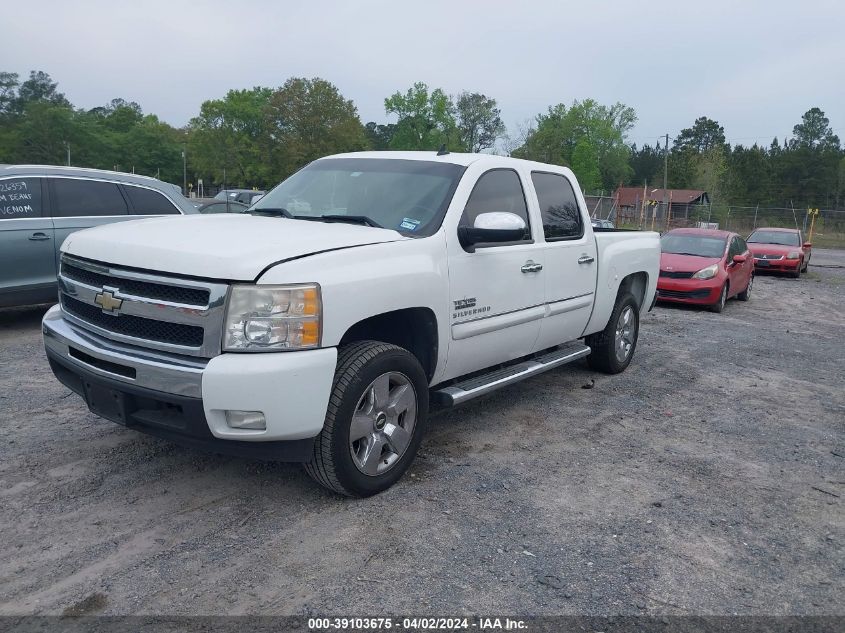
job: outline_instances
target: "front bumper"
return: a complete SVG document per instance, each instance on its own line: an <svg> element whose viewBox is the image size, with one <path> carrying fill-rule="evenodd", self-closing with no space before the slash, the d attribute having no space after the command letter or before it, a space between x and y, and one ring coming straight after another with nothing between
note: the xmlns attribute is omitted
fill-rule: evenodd
<svg viewBox="0 0 845 633"><path fill-rule="evenodd" d="M794 272L799 266L802 260L798 259L764 259L755 257L754 260L755 271L761 271Z"/></svg>
<svg viewBox="0 0 845 633"><path fill-rule="evenodd" d="M658 281L657 290L657 300L663 302L672 302L696 305L711 305L718 302L722 287L722 282L716 277L709 280L687 279L677 279L660 277Z"/></svg>
<svg viewBox="0 0 845 633"><path fill-rule="evenodd" d="M63 319L60 306L55 306L46 313L42 325L45 347L52 369L60 381L85 399L92 411L104 417L142 431L191 444L212 444L216 451L274 459L296 461L308 459L314 438L322 429L333 379L337 353L335 348L305 351L252 354L221 354L209 360L172 355L118 343L89 333ZM237 429L227 426L225 410L262 411L268 424L265 430ZM103 401L106 395L118 403L108 407Z"/></svg>

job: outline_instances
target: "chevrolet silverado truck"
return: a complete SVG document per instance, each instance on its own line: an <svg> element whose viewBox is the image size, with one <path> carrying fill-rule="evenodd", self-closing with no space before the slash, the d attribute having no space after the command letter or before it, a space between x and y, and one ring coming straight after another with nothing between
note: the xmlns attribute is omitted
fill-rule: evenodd
<svg viewBox="0 0 845 633"><path fill-rule="evenodd" d="M583 357L596 370L618 374L630 364L637 342L640 317L654 305L661 247L657 233L593 228L574 174L568 168L491 155L440 152L367 152L331 156L313 162L278 185L244 214L147 219L84 230L66 238L60 256L59 302L43 318L43 335L50 366L60 381L83 398L94 414L134 429L189 445L261 459L304 462L308 475L327 488L349 496L367 496L389 488L408 469L420 444L430 407L450 407Z"/></svg>

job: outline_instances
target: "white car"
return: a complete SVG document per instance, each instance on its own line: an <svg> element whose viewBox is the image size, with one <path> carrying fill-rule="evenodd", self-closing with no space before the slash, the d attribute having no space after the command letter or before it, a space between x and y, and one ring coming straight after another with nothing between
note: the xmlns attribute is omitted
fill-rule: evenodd
<svg viewBox="0 0 845 633"><path fill-rule="evenodd" d="M491 155L414 152L365 152L318 159L269 192L248 213L144 220L74 233L62 245L59 304L44 315L43 328L47 356L58 379L84 397L92 412L137 430L218 451L276 460L301 461L315 480L338 493L365 497L396 483L412 461L422 438L430 405L452 406L585 356L595 369L615 374L628 367L636 346L640 316L654 305L661 243L656 232L593 232L579 185L568 168Z"/></svg>

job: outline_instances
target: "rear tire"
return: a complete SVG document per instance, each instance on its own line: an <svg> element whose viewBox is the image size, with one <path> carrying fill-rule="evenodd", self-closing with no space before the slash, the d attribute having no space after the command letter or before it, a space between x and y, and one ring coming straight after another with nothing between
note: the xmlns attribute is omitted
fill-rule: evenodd
<svg viewBox="0 0 845 633"><path fill-rule="evenodd" d="M315 442L312 460L303 466L310 477L328 489L346 496L365 497L384 491L400 479L413 461L422 438L428 413L428 383L425 373L416 357L402 347L374 341L361 341L340 348L333 385L323 429Z"/></svg>
<svg viewBox="0 0 845 633"><path fill-rule="evenodd" d="M722 288L719 299L716 303L710 306L710 310L715 313L721 313L724 309L725 305L727 301L728 287L726 283Z"/></svg>
<svg viewBox="0 0 845 633"><path fill-rule="evenodd" d="M609 374L615 374L624 371L631 362L637 344L639 328L639 309L636 300L632 294L626 292L620 294L607 325L603 331L585 337L585 343L592 349L591 353L587 358L588 364L592 369Z"/></svg>
<svg viewBox="0 0 845 633"><path fill-rule="evenodd" d="M748 301L749 297L752 287L754 278L753 274L752 274L745 289L741 292L737 294L737 298L741 301Z"/></svg>

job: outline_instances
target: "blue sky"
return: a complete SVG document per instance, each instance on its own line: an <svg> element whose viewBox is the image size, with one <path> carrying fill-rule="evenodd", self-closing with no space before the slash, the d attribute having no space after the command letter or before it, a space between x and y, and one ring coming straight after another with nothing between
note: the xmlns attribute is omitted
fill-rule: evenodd
<svg viewBox="0 0 845 633"><path fill-rule="evenodd" d="M822 107L841 139L845 137L845 3L812 0L799 3L747 0L695 2L520 1L364 0L346 2L322 0L305 2L219 1L47 2L18 3L0 38L0 69L26 75L31 68L48 71L74 105L89 108L119 97L134 101L174 125L183 125L198 112L202 100L222 97L228 89L280 85L290 76L320 76L333 82L357 104L362 121L385 121L383 98L420 80L454 94L466 89L496 97L511 133L552 104L591 97L608 104L619 101L635 108L640 120L628 139L641 145L668 131L671 136L703 114L721 122L730 141L748 144L786 137L809 107Z"/></svg>

